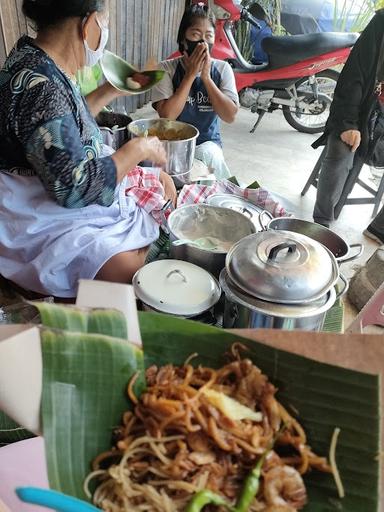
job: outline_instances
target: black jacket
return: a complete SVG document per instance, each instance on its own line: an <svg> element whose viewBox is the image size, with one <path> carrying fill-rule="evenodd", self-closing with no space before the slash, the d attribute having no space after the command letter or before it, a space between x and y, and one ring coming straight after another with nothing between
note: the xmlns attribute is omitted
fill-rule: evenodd
<svg viewBox="0 0 384 512"><path fill-rule="evenodd" d="M384 35L384 9L380 9L375 15L361 34L354 46L344 66L335 89L334 96L330 109L330 114L326 124L325 131L321 137L312 144L314 148L326 143L327 136L332 132L339 135L344 131L351 129L361 130L362 140L359 153L364 155L367 148L368 136L368 121L375 99L374 93L376 82L376 76L379 81L384 80L384 53L383 49ZM378 62L382 63L378 68Z"/></svg>

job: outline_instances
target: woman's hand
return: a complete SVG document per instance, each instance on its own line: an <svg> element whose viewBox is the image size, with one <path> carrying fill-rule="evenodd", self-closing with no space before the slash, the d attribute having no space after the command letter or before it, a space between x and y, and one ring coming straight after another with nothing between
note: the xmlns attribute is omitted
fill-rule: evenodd
<svg viewBox="0 0 384 512"><path fill-rule="evenodd" d="M166 152L161 142L157 137L135 137L127 142L112 155L111 157L116 166L117 176L117 182L120 183L128 171L132 169L138 164L144 160L149 160L156 165L161 166L165 165L167 160Z"/></svg>
<svg viewBox="0 0 384 512"><path fill-rule="evenodd" d="M187 76L195 78L198 74L202 71L206 57L208 53L208 47L206 43L199 43L196 47L191 56L184 52L184 64Z"/></svg>
<svg viewBox="0 0 384 512"><path fill-rule="evenodd" d="M351 146L351 151L354 152L357 150L360 145L361 141L361 134L359 130L348 130L343 132L342 132L340 136L341 140L348 145Z"/></svg>
<svg viewBox="0 0 384 512"><path fill-rule="evenodd" d="M142 156L141 160L149 160L155 164L160 166L165 165L167 161L166 152L163 145L160 140L156 137L142 137L134 139L130 142L139 141L141 148Z"/></svg>
<svg viewBox="0 0 384 512"><path fill-rule="evenodd" d="M209 48L207 43L204 43L206 47L206 54L204 62L202 68L201 73L201 77L203 81L211 78L211 66L212 62L211 57L209 52Z"/></svg>
<svg viewBox="0 0 384 512"><path fill-rule="evenodd" d="M176 206L177 197L177 193L176 188L172 179L166 172L162 171L160 171L159 178L159 180L162 185L164 189L164 198L167 200L171 200L174 206Z"/></svg>

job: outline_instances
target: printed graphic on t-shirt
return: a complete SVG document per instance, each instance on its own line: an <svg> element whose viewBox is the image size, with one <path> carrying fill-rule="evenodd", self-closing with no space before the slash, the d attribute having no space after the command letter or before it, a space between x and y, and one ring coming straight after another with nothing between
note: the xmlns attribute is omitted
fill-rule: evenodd
<svg viewBox="0 0 384 512"><path fill-rule="evenodd" d="M213 112L213 108L208 95L204 94L202 91L198 91L194 96L189 96L187 100L187 103L193 107L195 107L196 106L199 112Z"/></svg>

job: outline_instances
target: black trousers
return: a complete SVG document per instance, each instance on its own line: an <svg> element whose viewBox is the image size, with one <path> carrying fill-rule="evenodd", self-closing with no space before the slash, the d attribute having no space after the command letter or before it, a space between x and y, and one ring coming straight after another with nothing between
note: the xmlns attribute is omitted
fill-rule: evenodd
<svg viewBox="0 0 384 512"><path fill-rule="evenodd" d="M317 186L317 195L313 215L314 221L323 224L330 224L335 218L335 208L339 201L349 174L353 166L355 153L352 153L351 147L346 144L336 134L330 134L328 137L325 156L323 160Z"/></svg>

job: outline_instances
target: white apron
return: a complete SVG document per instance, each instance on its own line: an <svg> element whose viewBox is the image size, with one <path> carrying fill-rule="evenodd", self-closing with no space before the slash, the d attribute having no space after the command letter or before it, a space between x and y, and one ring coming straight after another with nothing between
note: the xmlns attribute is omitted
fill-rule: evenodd
<svg viewBox="0 0 384 512"><path fill-rule="evenodd" d="M101 267L113 256L122 252L138 249L149 245L159 237L159 226L148 213L136 205L133 199L125 196L125 179L116 187L114 203L108 207L92 205L83 208L71 209L62 207L49 198L38 177L10 175L0 171L0 274L25 289L43 294L66 298L77 296L78 279L93 279Z"/></svg>

